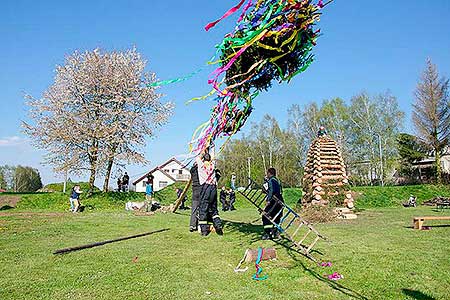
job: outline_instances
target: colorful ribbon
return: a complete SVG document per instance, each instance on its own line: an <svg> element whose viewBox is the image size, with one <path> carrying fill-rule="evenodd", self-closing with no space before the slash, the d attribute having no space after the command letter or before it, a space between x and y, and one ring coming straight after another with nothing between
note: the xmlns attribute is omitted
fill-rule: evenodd
<svg viewBox="0 0 450 300"><path fill-rule="evenodd" d="M261 274L263 270L260 264L263 256L264 250L263 248L259 247L258 250L258 254L257 258L255 262L256 272L252 277L255 280L259 281L266 280L268 277L268 275L261 276L260 274Z"/></svg>

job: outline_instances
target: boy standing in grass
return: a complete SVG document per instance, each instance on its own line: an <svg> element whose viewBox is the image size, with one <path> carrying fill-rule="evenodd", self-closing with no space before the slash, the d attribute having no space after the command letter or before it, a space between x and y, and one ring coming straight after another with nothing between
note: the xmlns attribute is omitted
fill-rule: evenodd
<svg viewBox="0 0 450 300"><path fill-rule="evenodd" d="M82 192L79 185L75 185L72 189L70 198L71 210L74 214L75 213L78 211L80 205L79 198Z"/></svg>
<svg viewBox="0 0 450 300"><path fill-rule="evenodd" d="M153 181L154 177L153 175L149 175L147 178L146 189L146 201L147 201L149 205L151 205L153 200Z"/></svg>

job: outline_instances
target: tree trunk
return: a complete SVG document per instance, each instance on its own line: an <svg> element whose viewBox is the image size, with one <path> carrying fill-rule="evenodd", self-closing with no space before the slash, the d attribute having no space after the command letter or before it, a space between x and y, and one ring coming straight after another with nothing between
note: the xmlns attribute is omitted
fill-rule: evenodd
<svg viewBox="0 0 450 300"><path fill-rule="evenodd" d="M93 193L95 185L94 185L96 177L97 164L98 158L98 142L94 140L93 145L93 151L90 155L89 159L90 163L90 167L91 171L89 182L89 187L88 196L91 196Z"/></svg>
<svg viewBox="0 0 450 300"><path fill-rule="evenodd" d="M442 184L442 176L441 159L440 154L437 148L435 148L435 158L436 170L437 184Z"/></svg>
<svg viewBox="0 0 450 300"><path fill-rule="evenodd" d="M104 192L108 192L109 190L109 185L110 177L114 161L114 160L112 157L108 162L105 178L104 184L103 186L103 190Z"/></svg>
<svg viewBox="0 0 450 300"><path fill-rule="evenodd" d="M88 196L91 196L93 193L95 185L94 186L96 175L96 171L95 162L94 165L91 165L91 172L89 182L89 187Z"/></svg>

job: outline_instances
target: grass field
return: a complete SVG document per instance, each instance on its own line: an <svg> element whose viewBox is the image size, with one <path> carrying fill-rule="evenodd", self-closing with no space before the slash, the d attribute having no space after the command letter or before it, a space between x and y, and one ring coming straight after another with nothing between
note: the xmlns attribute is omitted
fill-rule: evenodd
<svg viewBox="0 0 450 300"><path fill-rule="evenodd" d="M450 223L446 221L434 221L424 224L434 226L428 231L411 230L412 217L416 215L450 215L450 211L438 212L429 207L421 207L413 209L393 208L361 209L358 220L321 224L315 227L330 239L318 244L314 255L321 261L332 261L332 268L322 268L281 244L259 240L262 230L257 212L238 198L238 211L221 213L225 223L225 234L222 238L214 234L204 238L195 233L188 233L188 211L181 211L177 214L158 214L151 216L138 216L122 211L121 200L103 210L95 209L76 215L52 208L63 200L52 200L48 209L33 208L29 201L36 203L38 197L43 201L51 195L25 196L18 208L0 211L0 299L379 299L450 299ZM262 266L269 279L259 282L250 279L255 267L249 264L249 272L236 274L233 270L247 248L277 247L279 258L275 261L263 261ZM135 239L119 242L58 256L52 254L53 250L167 228L168 231ZM324 274L341 273L345 278L336 282L325 279ZM295 202L299 191L286 191L290 202ZM167 191L167 197L173 197L171 192Z"/></svg>

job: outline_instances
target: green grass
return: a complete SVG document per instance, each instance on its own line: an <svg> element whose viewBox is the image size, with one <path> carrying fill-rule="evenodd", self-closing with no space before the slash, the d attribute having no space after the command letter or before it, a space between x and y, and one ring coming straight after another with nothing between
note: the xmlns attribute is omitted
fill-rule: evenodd
<svg viewBox="0 0 450 300"><path fill-rule="evenodd" d="M7 196L19 196L22 200L17 204L17 208L22 210L33 209L56 211L64 211L69 209L69 193L55 192L51 193L8 193L0 194L0 205L2 197ZM113 192L102 193L98 191L93 193L89 198L86 194L82 194L80 198L82 205L86 206L87 209L93 211L118 210L123 209L127 201L145 201L145 194L132 192L125 193ZM175 202L177 197L176 195L175 188L184 188L185 183L176 183L156 193L155 199L165 206ZM191 194L191 190L189 190L189 195Z"/></svg>
<svg viewBox="0 0 450 300"><path fill-rule="evenodd" d="M188 231L189 212L183 211L177 214L158 214L151 216L138 216L122 211L123 207L111 205L115 201L121 203L126 200L108 194L94 198L98 209L75 215L64 211L68 203L52 204L51 209L31 208L37 200L23 199L19 208L0 212L0 299L210 299L441 299L450 299L450 227L437 226L428 231L415 231L410 228L413 215L450 215L450 211L436 212L427 206L414 209L394 208L381 208L361 210L358 220L316 225L317 229L330 239L317 244L315 256L320 260L333 262L332 268L322 268L282 245L260 240L261 228L259 217L255 210L238 198L237 211L220 213L225 222L225 234L222 238L214 234L204 238ZM255 267L248 263L249 272L236 274L233 270L247 248L256 248L260 246L277 248L279 258L275 261L264 261L261 265L269 278L261 283L251 280ZM135 239L115 243L58 256L51 254L54 250L151 231L164 228L170 231ZM322 276L337 271L346 277L338 282L328 281ZM58 195L46 194L39 196L40 202L59 203ZM295 203L299 190L284 191L288 202ZM166 189L164 197L171 201L175 198L173 189ZM431 221L424 225L450 225L448 221ZM102 202L109 203L105 212L99 209ZM127 194L132 197L141 195ZM131 261L138 256L137 262Z"/></svg>
<svg viewBox="0 0 450 300"><path fill-rule="evenodd" d="M417 197L417 202L420 204L425 201L438 196L450 197L450 186L446 185L439 186L437 185L414 185L412 186L390 186L382 187L378 186L368 187L352 187L352 190L362 194L357 197L356 205L361 208L380 207L400 207L402 202L407 202L411 194Z"/></svg>
<svg viewBox="0 0 450 300"><path fill-rule="evenodd" d="M89 183L87 182L77 182L79 183L71 182L67 182L66 191L67 194L69 194L72 189L75 185L80 185L81 190L86 191L90 190L89 189ZM45 190L56 192L61 192L62 194L64 184L62 183L50 183L52 184L48 184L44 187L44 191ZM94 191L96 192L101 191L96 187L94 187Z"/></svg>

